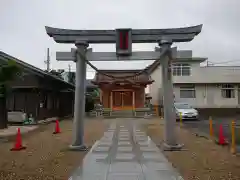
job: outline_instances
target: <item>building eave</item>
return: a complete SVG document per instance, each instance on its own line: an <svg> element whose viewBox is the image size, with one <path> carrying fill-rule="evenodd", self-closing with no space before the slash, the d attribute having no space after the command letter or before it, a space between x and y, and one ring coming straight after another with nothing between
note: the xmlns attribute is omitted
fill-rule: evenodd
<svg viewBox="0 0 240 180"><path fill-rule="evenodd" d="M178 58L175 60L173 60L174 63L179 62L191 62L189 63L196 62L200 62L200 63L205 61L209 58L203 57L194 57L190 58Z"/></svg>
<svg viewBox="0 0 240 180"><path fill-rule="evenodd" d="M45 77L50 78L54 80L58 81L67 85L71 87L72 88L76 87L74 86L76 85L67 82L60 78L49 73L44 71L41 69L36 67L21 60L12 56L1 51L0 52L0 60L5 61L3 62L8 62L10 60L14 61L18 65L25 70L34 74L41 77Z"/></svg>

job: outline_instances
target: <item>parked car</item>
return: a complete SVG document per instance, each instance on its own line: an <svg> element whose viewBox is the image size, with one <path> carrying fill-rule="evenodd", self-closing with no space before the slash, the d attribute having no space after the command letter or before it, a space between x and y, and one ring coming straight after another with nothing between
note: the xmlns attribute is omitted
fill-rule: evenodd
<svg viewBox="0 0 240 180"><path fill-rule="evenodd" d="M188 119L193 119L198 120L199 116L199 114L197 110L192 107L187 103L175 102L174 104L176 112L176 119L179 120L180 118L180 113L182 114L182 118L183 120Z"/></svg>

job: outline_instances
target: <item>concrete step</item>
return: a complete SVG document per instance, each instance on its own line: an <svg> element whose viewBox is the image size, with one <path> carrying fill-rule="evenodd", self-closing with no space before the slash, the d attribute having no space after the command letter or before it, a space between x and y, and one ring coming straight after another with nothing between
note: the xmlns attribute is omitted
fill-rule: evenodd
<svg viewBox="0 0 240 180"><path fill-rule="evenodd" d="M137 112L129 110L114 110L116 111L108 112L104 112L102 113L103 117L107 117L105 118L110 117L114 118L129 117L134 117L138 118L136 117L142 118L140 117L145 117L146 113L144 112ZM97 112L93 111L88 114L91 117L96 117L96 113ZM153 115L151 116L156 116L156 112L154 111L150 113Z"/></svg>
<svg viewBox="0 0 240 180"><path fill-rule="evenodd" d="M112 111L111 116L115 116L126 117L133 117L134 116L134 112L132 111Z"/></svg>
<svg viewBox="0 0 240 180"><path fill-rule="evenodd" d="M120 118L123 117L121 118L128 117L144 117L148 114L144 112L137 112L130 110L115 110L110 113L108 112L103 113L103 116L106 117ZM149 113L153 115L151 116L156 116L156 114L154 110L153 112Z"/></svg>

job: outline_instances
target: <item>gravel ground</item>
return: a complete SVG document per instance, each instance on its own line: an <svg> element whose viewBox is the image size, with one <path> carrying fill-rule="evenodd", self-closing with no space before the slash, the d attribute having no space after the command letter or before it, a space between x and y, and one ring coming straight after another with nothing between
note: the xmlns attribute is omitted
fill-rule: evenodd
<svg viewBox="0 0 240 180"><path fill-rule="evenodd" d="M65 180L69 177L76 167L80 165L83 158L86 152L69 151L68 147L71 142L72 130L72 120L65 120L60 122L60 125L62 133L61 134L53 135L52 133L54 129L54 123L46 125L42 125L39 130L35 132L30 134L29 136L25 135L23 138L23 144L28 148L22 151L16 152L12 152L8 150L13 147L13 142L0 143L0 180ZM102 120L90 120L86 121L85 128L85 142L87 146L93 145L95 141L101 138L104 132L106 125Z"/></svg>
<svg viewBox="0 0 240 180"><path fill-rule="evenodd" d="M184 143L184 148L185 150L177 152L163 152L167 157L179 171L185 180L240 180L240 170L239 172L240 164L240 157L233 155L231 155L229 149L225 147L221 147L215 144L211 141L194 135L189 131L185 129L181 129L177 127L176 129L177 135L179 142ZM160 143L163 138L163 126L159 123L161 120L150 120L149 123L144 125L145 128L148 134L156 144L160 144Z"/></svg>

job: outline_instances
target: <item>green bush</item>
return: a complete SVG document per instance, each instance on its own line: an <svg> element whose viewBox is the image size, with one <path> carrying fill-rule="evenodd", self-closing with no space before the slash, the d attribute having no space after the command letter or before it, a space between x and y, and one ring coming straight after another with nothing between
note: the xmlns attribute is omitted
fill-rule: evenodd
<svg viewBox="0 0 240 180"><path fill-rule="evenodd" d="M94 101L92 97L90 96L86 96L85 107L85 112L89 112L94 109Z"/></svg>

